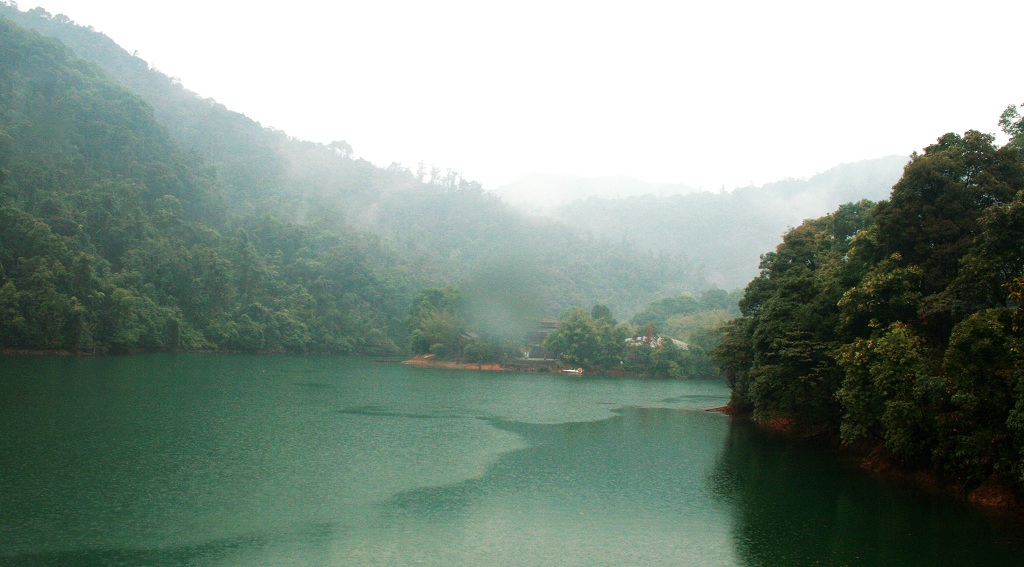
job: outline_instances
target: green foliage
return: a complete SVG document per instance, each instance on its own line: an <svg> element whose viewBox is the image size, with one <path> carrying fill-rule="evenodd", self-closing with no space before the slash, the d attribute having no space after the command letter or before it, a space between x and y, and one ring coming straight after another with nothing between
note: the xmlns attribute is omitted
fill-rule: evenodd
<svg viewBox="0 0 1024 567"><path fill-rule="evenodd" d="M837 304L840 316L840 328L847 336L864 336L870 334L873 329L884 329L896 322L915 320L922 298L921 290L923 274L921 268L915 265L903 266L901 256L897 253L871 266L858 283L845 291Z"/></svg>
<svg viewBox="0 0 1024 567"><path fill-rule="evenodd" d="M598 361L603 357L601 351L602 342L596 321L582 308L571 308L561 315L558 326L548 334L543 344L544 349L556 353L560 363L573 367L584 367L591 368L598 367Z"/></svg>
<svg viewBox="0 0 1024 567"><path fill-rule="evenodd" d="M477 363L501 363L506 362L516 354L513 347L508 346L498 339L491 337L482 337L478 336L469 338L463 347L463 357L466 362Z"/></svg>
<svg viewBox="0 0 1024 567"><path fill-rule="evenodd" d="M737 412L750 413L754 408L750 393L752 379L751 372L754 366L754 355L753 336L754 322L751 317L740 317L727 322L721 329L721 338L719 344L710 351L711 360L723 373L731 392L730 404Z"/></svg>
<svg viewBox="0 0 1024 567"><path fill-rule="evenodd" d="M985 307L977 304L961 308L956 286L952 285L960 270L961 262L972 254L985 212L990 207L1009 203L1024 185L1024 165L1020 153L1009 147L996 148L993 136L970 130L962 136L950 133L943 136L934 144L927 147L924 154L914 156L903 177L894 187L889 201L880 203L876 215L879 242L883 253L898 254L903 264L920 268L922 300L919 305L919 326L931 341L941 341L948 336L954 324L971 310Z"/></svg>
<svg viewBox="0 0 1024 567"><path fill-rule="evenodd" d="M673 339L655 334L653 324L637 328L625 323L616 325L605 307L597 304L590 312L578 307L570 308L563 313L557 327L549 333L544 343L545 350L555 352L561 365L603 371L618 369L631 373L661 377L682 378L705 376L705 368L694 362L693 355L686 346L678 344Z"/></svg>
<svg viewBox="0 0 1024 567"><path fill-rule="evenodd" d="M736 289L730 292L717 288L711 288L701 293L699 299L702 311L722 311L727 313L731 316L740 316L738 303L742 296L742 289Z"/></svg>
<svg viewBox="0 0 1024 567"><path fill-rule="evenodd" d="M923 353L921 341L907 325L896 323L876 339L860 339L841 348L837 357L841 368L845 374L842 386L836 395L843 407L841 438L844 443L852 443L864 439L881 441L893 456L908 462L917 462L928 457L928 449L934 442L934 422L923 415L928 401L936 395L937 381Z"/></svg>
<svg viewBox="0 0 1024 567"><path fill-rule="evenodd" d="M732 404L738 408L751 408L758 418L788 417L811 427L838 429L838 411L835 396L839 381L833 354L841 339L837 327L840 320L836 308L844 290L843 284L853 280L861 268L851 259L851 248L861 234L871 226L871 202L843 205L834 213L820 219L806 221L786 234L775 252L763 255L760 276L749 284L740 305L744 321L727 326L721 343L713 353L713 358L725 373L733 389Z"/></svg>
<svg viewBox="0 0 1024 567"><path fill-rule="evenodd" d="M687 293L677 296L655 300L631 319L632 324L641 326L651 324L658 328L663 328L669 318L678 315L688 315L698 312L701 307L700 302L691 294Z"/></svg>
<svg viewBox="0 0 1024 567"><path fill-rule="evenodd" d="M622 367L632 373L679 379L698 377L706 377L694 360L694 353L687 347L679 344L671 338L655 334L652 326L648 326L640 333L636 333L629 339L622 355Z"/></svg>
<svg viewBox="0 0 1024 567"><path fill-rule="evenodd" d="M10 348L110 351L224 349L253 351L394 353L405 336L402 317L416 280L387 243L334 222L298 224L269 216L232 215L224 205L221 181L196 155L183 150L157 122L151 106L57 43L20 29L0 18L0 290L0 346Z"/></svg>
<svg viewBox="0 0 1024 567"><path fill-rule="evenodd" d="M632 322L639 329L643 329L645 338L649 327L651 335L655 329L661 329L663 336L649 351L628 348L622 365L633 372L679 377L721 378L720 374L712 361L711 353L720 342L720 329L727 321L739 315L737 302L741 294L739 290L731 294L721 289L713 288L703 292L699 299L688 293L653 301L633 317ZM662 362L669 360L670 364Z"/></svg>
<svg viewBox="0 0 1024 567"><path fill-rule="evenodd" d="M590 314L595 321L604 321L613 326L616 325L616 321L611 311L607 306L601 304L597 304L592 307Z"/></svg>
<svg viewBox="0 0 1024 567"><path fill-rule="evenodd" d="M461 298L458 290L450 287L444 288L431 288L421 291L412 302L408 324L410 332L410 349L416 354L433 354L441 358L458 358L463 352L466 326L457 313L461 306Z"/></svg>
<svg viewBox="0 0 1024 567"><path fill-rule="evenodd" d="M498 363L505 362L517 355L516 350L521 345L522 334L517 334L513 339L481 330L480 325L486 326L492 322L486 318L472 317L478 313L468 305L466 294L456 288L448 286L441 288L428 288L421 291L412 301L407 322L410 339L409 350L418 355L432 354L438 358L475 363Z"/></svg>
<svg viewBox="0 0 1024 567"><path fill-rule="evenodd" d="M708 311L700 311L692 314L671 316L664 324L663 331L666 335L688 342L705 343L713 335L715 331L735 316L723 310L712 310Z"/></svg>
<svg viewBox="0 0 1024 567"><path fill-rule="evenodd" d="M978 312L961 321L953 330L942 363L942 370L948 395L940 423L940 444L935 453L935 462L967 484L981 483L993 473L1009 474L1016 464L1016 457L1024 447L1014 443L1014 433L1008 428L1013 410L1019 405L1018 374L1024 360L1021 349L1024 344L1024 338L1019 331L1014 331L1010 311L1000 308Z"/></svg>
<svg viewBox="0 0 1024 567"><path fill-rule="evenodd" d="M1000 117L999 124L1003 132L1010 137L1010 141L1006 146L1024 154L1024 119L1018 111L1017 105L1009 104Z"/></svg>
<svg viewBox="0 0 1024 567"><path fill-rule="evenodd" d="M736 408L761 418L788 417L809 425L837 424L840 442L884 449L892 459L910 466L934 468L969 489L993 477L1016 480L1024 490L1024 348L1022 306L1024 288L1024 154L1020 147L1020 120L1013 106L1002 117L1001 125L1012 138L1009 145L996 148L992 136L973 131L962 136L948 133L911 160L889 198L876 207L856 206L793 228L775 252L764 255L761 275L748 286L740 305L744 317L728 324L713 358L726 373Z"/></svg>

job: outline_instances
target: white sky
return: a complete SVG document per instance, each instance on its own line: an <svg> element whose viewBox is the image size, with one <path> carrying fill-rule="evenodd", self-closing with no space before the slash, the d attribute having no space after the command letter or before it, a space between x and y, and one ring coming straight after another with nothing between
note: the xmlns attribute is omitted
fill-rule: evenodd
<svg viewBox="0 0 1024 567"><path fill-rule="evenodd" d="M428 1L363 0L359 1L81 0L20 1L22 11L38 5L101 31L192 90L293 136L324 143L344 138L359 156L382 166L397 161L413 168L419 162L454 169L492 189L531 173L586 176L627 175L654 182L678 182L713 190L812 175L837 164L894 154L909 155L949 131L980 130L996 134L998 116L1008 104L1024 102L1020 29L1024 8L1021 1L716 1Z"/></svg>

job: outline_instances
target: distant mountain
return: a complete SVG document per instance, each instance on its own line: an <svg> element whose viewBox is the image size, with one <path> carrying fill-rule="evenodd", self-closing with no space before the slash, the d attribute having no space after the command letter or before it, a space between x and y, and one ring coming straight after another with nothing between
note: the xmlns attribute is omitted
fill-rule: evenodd
<svg viewBox="0 0 1024 567"><path fill-rule="evenodd" d="M656 184L629 177L579 177L533 174L515 182L501 186L495 190L506 202L532 212L551 213L565 204L590 197L613 198L624 198L645 195L663 196L693 193L699 190L683 184Z"/></svg>
<svg viewBox="0 0 1024 567"><path fill-rule="evenodd" d="M805 219L819 217L833 211L841 204L865 199L876 201L888 198L891 187L900 177L909 157L890 156L838 166L808 179L790 179L755 187L748 187L725 193L701 192L666 196L646 195L619 198L591 197L566 204L556 209L554 216L606 238L637 245L644 249L669 253L683 253L701 263L710 282L728 289L743 286L757 274L760 255L774 249L787 229L798 225Z"/></svg>

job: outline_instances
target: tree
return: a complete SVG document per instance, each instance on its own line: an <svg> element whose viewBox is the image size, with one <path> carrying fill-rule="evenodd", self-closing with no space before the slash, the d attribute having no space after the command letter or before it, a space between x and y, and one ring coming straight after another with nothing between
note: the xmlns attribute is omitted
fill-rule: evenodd
<svg viewBox="0 0 1024 567"><path fill-rule="evenodd" d="M844 444L885 451L892 460L913 467L931 467L968 490L992 479L1020 490L1024 485L1024 296L1024 128L1016 107L1010 106L1000 120L1012 143L996 148L992 136L973 131L961 135L947 134L912 159L888 200L873 208L850 205L825 218L808 221L786 234L779 248L763 256L760 276L749 284L740 303L742 317L728 324L712 357L726 373L734 407L762 419L784 417L810 424L838 424L837 437Z"/></svg>
<svg viewBox="0 0 1024 567"><path fill-rule="evenodd" d="M930 455L928 449L934 442L934 422L925 415L927 408L934 408L933 398L941 391L924 355L922 342L908 326L896 322L883 334L875 339L861 339L841 348L838 357L840 366L845 372L842 386L836 394L844 409L840 434L842 442L849 444L864 440L881 442L892 455L905 462L926 463Z"/></svg>
<svg viewBox="0 0 1024 567"><path fill-rule="evenodd" d="M595 321L603 320L613 326L616 325L615 319L610 309L606 306L602 304L596 304L592 307L591 316Z"/></svg>
<svg viewBox="0 0 1024 567"><path fill-rule="evenodd" d="M1011 104L1004 111L1000 117L999 124L1003 132L1011 137L1010 141L1006 146L1024 154L1024 119L1018 111L1017 105Z"/></svg>
<svg viewBox="0 0 1024 567"><path fill-rule="evenodd" d="M841 343L837 328L840 321L836 307L849 281L855 281L861 267L850 259L851 250L858 237L871 226L871 217L865 213L873 207L868 201L844 206L831 215L808 221L788 232L776 250L762 256L761 275L749 284L740 303L742 318L723 329L722 341L712 355L733 388L733 406L739 409L750 409L758 419L789 418L813 427L837 428L839 412L834 395L840 385L832 353Z"/></svg>
<svg viewBox="0 0 1024 567"><path fill-rule="evenodd" d="M702 311L723 311L728 312L735 316L739 316L738 305L738 301L742 296L741 290L735 290L731 293L718 288L713 288L705 291L701 294L699 299Z"/></svg>
<svg viewBox="0 0 1024 567"><path fill-rule="evenodd" d="M993 473L1009 474L1023 445L1015 444L1010 428L1012 410L1020 405L1019 370L1024 363L1024 336L1014 328L1010 310L999 308L977 312L961 321L953 330L942 363L945 390L948 394L948 402L940 422L940 437L936 454L936 463L955 475L961 481L972 485L981 483Z"/></svg>
<svg viewBox="0 0 1024 567"><path fill-rule="evenodd" d="M461 295L457 289L450 287L443 288L429 288L420 292L413 301L408 322L410 333L410 349L417 354L431 353L443 357L459 357L463 351L463 336L466 332L465 324L458 315L461 304Z"/></svg>
<svg viewBox="0 0 1024 567"><path fill-rule="evenodd" d="M346 158L350 158L353 152L352 146L347 142L343 140L338 141L333 141L327 146L333 150L339 155Z"/></svg>
<svg viewBox="0 0 1024 567"><path fill-rule="evenodd" d="M889 201L880 203L875 215L879 238L886 254L899 253L905 263L921 266L924 274L924 291L927 296L943 291L956 275L959 263L979 230L978 221L983 210L991 205L1009 202L1017 191L1024 186L1024 167L1018 154L1006 147L996 149L993 136L970 130L962 136L950 133L939 138L938 142L927 147L923 154L915 154L905 170L904 176L894 187Z"/></svg>
<svg viewBox="0 0 1024 567"><path fill-rule="evenodd" d="M556 353L559 362L568 366L592 368L598 365L601 355L600 351L601 341L592 317L582 308L575 307L563 312L558 325L546 337L543 344L544 349Z"/></svg>
<svg viewBox="0 0 1024 567"><path fill-rule="evenodd" d="M651 323L662 329L669 318L676 315L686 315L694 313L701 309L701 303L691 294L685 293L677 296L665 298L653 301L644 309L636 314L630 321L635 325L644 325Z"/></svg>

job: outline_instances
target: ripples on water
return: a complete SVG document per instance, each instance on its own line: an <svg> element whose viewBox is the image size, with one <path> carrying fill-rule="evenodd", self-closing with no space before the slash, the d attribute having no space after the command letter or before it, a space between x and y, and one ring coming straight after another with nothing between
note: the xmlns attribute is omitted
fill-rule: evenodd
<svg viewBox="0 0 1024 567"><path fill-rule="evenodd" d="M0 381L0 564L21 565L906 565L1016 564L1022 559L1019 525L1003 515L985 513L902 486L886 486L840 466L832 455L780 441L704 408L722 406L728 393L720 383L442 371L338 358L188 355L3 359Z"/></svg>

